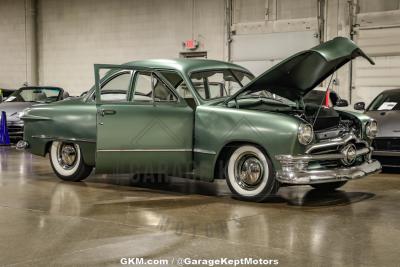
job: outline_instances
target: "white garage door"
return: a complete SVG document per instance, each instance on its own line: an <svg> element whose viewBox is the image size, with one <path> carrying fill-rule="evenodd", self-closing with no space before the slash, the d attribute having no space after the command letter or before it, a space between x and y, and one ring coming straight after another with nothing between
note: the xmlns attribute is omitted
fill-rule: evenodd
<svg viewBox="0 0 400 267"><path fill-rule="evenodd" d="M363 50L367 54L372 57L376 64L374 66L369 64L365 59L356 59L353 68L353 79L352 102L364 101L368 104L381 92L387 89L400 88L400 26L396 27L373 29L358 29L356 36L355 41Z"/></svg>
<svg viewBox="0 0 400 267"><path fill-rule="evenodd" d="M231 46L231 57L232 61L247 68L256 75L259 75L269 68L287 57L300 51L308 49L319 44L319 40L315 36L315 31L300 31L298 32L284 32L260 34L245 34L233 36Z"/></svg>

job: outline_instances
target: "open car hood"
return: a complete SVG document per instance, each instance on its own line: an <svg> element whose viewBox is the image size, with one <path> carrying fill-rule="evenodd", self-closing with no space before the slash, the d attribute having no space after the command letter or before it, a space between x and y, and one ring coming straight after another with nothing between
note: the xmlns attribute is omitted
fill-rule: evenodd
<svg viewBox="0 0 400 267"><path fill-rule="evenodd" d="M343 37L337 37L333 39L308 50L300 52L284 60L257 77L225 101L226 103L245 91L250 93L260 91L265 89L272 93L294 101L300 99L343 65L355 58L361 56L367 59L371 64L375 64L372 59L367 56L354 42L347 38Z"/></svg>

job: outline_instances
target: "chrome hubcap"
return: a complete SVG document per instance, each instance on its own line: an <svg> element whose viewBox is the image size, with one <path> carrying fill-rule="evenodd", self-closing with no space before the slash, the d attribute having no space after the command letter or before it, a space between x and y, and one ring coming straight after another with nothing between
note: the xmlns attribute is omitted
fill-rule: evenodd
<svg viewBox="0 0 400 267"><path fill-rule="evenodd" d="M76 163L77 157L77 149L76 145L72 144L67 144L61 143L58 150L57 151L58 156L57 154L58 161L61 167L64 169L68 170L74 167Z"/></svg>
<svg viewBox="0 0 400 267"><path fill-rule="evenodd" d="M236 181L241 188L248 190L252 190L256 189L262 180L264 173L264 168L262 163L255 155L246 153L240 156L235 163L235 175Z"/></svg>

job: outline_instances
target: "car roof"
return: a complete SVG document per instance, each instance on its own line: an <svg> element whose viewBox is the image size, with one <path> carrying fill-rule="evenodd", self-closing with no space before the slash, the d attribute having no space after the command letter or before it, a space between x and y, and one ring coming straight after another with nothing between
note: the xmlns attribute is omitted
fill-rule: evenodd
<svg viewBox="0 0 400 267"><path fill-rule="evenodd" d="M400 95L400 88L395 88L397 89L390 89L382 91L381 93L399 93Z"/></svg>
<svg viewBox="0 0 400 267"><path fill-rule="evenodd" d="M151 59L147 60L142 60L129 62L124 64L125 65L157 69L167 69L176 70L181 72L188 73L198 71L214 69L234 69L250 73L250 71L245 68L235 64L227 62L217 60L203 59Z"/></svg>

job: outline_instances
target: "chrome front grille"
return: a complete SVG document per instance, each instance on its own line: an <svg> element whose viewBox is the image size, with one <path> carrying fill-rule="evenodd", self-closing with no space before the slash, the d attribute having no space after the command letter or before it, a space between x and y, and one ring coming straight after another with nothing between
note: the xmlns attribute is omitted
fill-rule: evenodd
<svg viewBox="0 0 400 267"><path fill-rule="evenodd" d="M365 161L367 155L371 151L367 142L358 138L353 134L347 134L337 138L324 140L312 145L308 148L306 153L316 159L309 163L311 164L313 163L325 168L332 168L344 166L354 166L360 164ZM356 150L356 155L354 162L349 163L342 159L337 159L338 155L345 157L346 152L343 152L344 148L352 144Z"/></svg>
<svg viewBox="0 0 400 267"><path fill-rule="evenodd" d="M324 140L310 146L306 149L306 154L313 154L311 155L323 154L338 153L342 147L343 148L346 144L352 143L356 145L357 149L360 149L368 147L368 143L365 141L360 139L356 136L354 134L350 133L337 138L329 139Z"/></svg>
<svg viewBox="0 0 400 267"><path fill-rule="evenodd" d="M394 138L378 138L374 139L372 146L373 146L375 150L384 151L400 151L400 138L396 137Z"/></svg>
<svg viewBox="0 0 400 267"><path fill-rule="evenodd" d="M13 139L18 138L22 138L23 136L24 129L22 124L18 124L8 123L7 126L8 131L9 135L10 138Z"/></svg>

